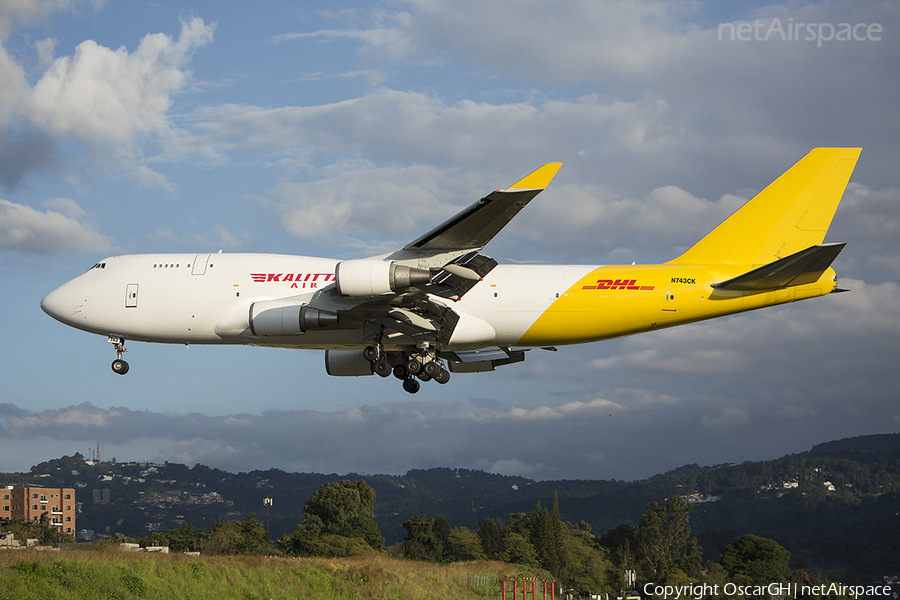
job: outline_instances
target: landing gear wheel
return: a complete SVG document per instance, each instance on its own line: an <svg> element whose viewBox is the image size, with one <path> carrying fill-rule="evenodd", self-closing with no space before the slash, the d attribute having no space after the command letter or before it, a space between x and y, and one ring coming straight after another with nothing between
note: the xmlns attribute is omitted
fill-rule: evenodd
<svg viewBox="0 0 900 600"><path fill-rule="evenodd" d="M379 355L378 349L374 346L367 346L363 351L363 355L366 360L373 362L377 360Z"/></svg>
<svg viewBox="0 0 900 600"><path fill-rule="evenodd" d="M416 379L411 378L405 379L402 385L404 390L410 394L414 394L418 392L420 388L419 382Z"/></svg>
<svg viewBox="0 0 900 600"><path fill-rule="evenodd" d="M406 363L406 369L409 374L414 375L418 374L422 369L422 365L419 361L414 358L410 358Z"/></svg>
<svg viewBox="0 0 900 600"><path fill-rule="evenodd" d="M114 372L120 375L124 375L129 371L129 366L127 362L121 359L117 359L112 362L111 368Z"/></svg>
<svg viewBox="0 0 900 600"><path fill-rule="evenodd" d="M428 376L429 378L433 378L437 375L441 368L439 364L433 361L424 364L423 369L424 374Z"/></svg>
<svg viewBox="0 0 900 600"><path fill-rule="evenodd" d="M115 353L115 359L112 363L111 367L114 372L120 375L123 375L127 373L129 369L129 364L122 359L123 353L127 351L124 345L125 341L124 339L113 335L108 336L108 341L114 345Z"/></svg>
<svg viewBox="0 0 900 600"><path fill-rule="evenodd" d="M442 385L448 383L450 380L450 374L446 369L441 368L437 375L433 377L435 381Z"/></svg>
<svg viewBox="0 0 900 600"><path fill-rule="evenodd" d="M420 381L425 382L429 381L433 378L423 371L416 375Z"/></svg>
<svg viewBox="0 0 900 600"><path fill-rule="evenodd" d="M401 380L405 380L408 376L406 368L403 364L398 364L393 369L393 374L397 379Z"/></svg>
<svg viewBox="0 0 900 600"><path fill-rule="evenodd" d="M380 359L374 362L374 372L378 375L382 377L387 377L392 373L392 369L389 363L382 359Z"/></svg>

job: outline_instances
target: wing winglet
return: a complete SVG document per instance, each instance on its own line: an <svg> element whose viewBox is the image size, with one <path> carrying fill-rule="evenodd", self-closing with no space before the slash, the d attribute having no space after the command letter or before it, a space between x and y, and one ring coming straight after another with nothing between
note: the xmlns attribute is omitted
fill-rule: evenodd
<svg viewBox="0 0 900 600"><path fill-rule="evenodd" d="M546 164L507 188L508 190L519 189L533 189L542 190L546 188L564 163L561 162Z"/></svg>

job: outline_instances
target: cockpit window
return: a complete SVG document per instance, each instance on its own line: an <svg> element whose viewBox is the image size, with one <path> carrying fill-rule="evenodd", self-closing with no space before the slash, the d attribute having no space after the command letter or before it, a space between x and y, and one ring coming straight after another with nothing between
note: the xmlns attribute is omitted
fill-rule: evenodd
<svg viewBox="0 0 900 600"><path fill-rule="evenodd" d="M90 269L105 269L106 265L106 263L104 262L102 263L97 263Z"/></svg>

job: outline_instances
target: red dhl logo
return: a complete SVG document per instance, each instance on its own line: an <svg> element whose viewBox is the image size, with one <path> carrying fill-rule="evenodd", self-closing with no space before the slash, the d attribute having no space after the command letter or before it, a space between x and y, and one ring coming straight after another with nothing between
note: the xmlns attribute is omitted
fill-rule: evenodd
<svg viewBox="0 0 900 600"><path fill-rule="evenodd" d="M618 279L616 280L608 279L597 280L597 285L582 286L584 290L632 290L649 291L654 290L654 286L637 286L637 280Z"/></svg>

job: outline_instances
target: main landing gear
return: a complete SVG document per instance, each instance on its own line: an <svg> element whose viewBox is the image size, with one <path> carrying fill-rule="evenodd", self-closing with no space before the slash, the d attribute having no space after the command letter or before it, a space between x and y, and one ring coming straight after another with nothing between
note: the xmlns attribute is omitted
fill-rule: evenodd
<svg viewBox="0 0 900 600"><path fill-rule="evenodd" d="M416 394L420 388L420 381L425 382L432 380L444 385L450 381L450 373L444 366L443 361L436 356L435 352L426 347L420 350L400 353L394 352L387 353L379 342L378 344L366 347L363 351L364 358L372 363L374 372L381 377L387 377L392 374L396 378L401 380L403 388L407 393Z"/></svg>
<svg viewBox="0 0 900 600"><path fill-rule="evenodd" d="M124 339L116 336L109 336L107 340L115 346L115 359L112 363L111 368L116 374L125 375L129 369L128 363L122 359L122 354L127 351L124 345L125 341Z"/></svg>

